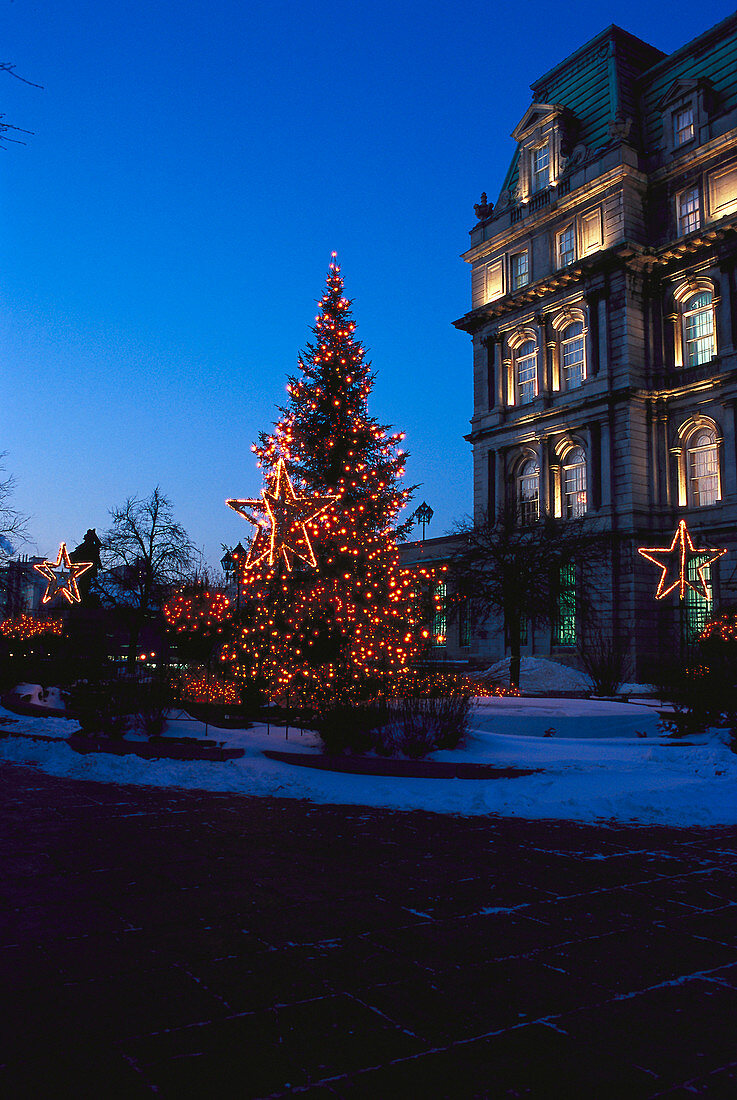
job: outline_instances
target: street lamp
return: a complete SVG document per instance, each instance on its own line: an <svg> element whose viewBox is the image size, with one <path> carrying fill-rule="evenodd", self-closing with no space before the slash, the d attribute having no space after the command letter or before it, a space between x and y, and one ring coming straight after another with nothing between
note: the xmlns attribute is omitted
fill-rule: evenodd
<svg viewBox="0 0 737 1100"><path fill-rule="evenodd" d="M425 540L425 528L430 522L434 513L432 508L424 501L416 510L413 516L415 522L422 525L422 539Z"/></svg>

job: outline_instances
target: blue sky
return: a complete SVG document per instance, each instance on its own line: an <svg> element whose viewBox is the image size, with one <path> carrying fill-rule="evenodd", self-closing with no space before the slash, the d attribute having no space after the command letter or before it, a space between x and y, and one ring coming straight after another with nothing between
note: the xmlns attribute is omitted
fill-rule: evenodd
<svg viewBox="0 0 737 1100"><path fill-rule="evenodd" d="M32 515L30 552L55 553L61 539L75 545L89 526L106 529L109 508L160 483L192 537L212 563L251 529L223 505L225 497L257 495L262 483L249 447L271 423L313 319L332 250L337 250L361 336L378 377L370 405L373 415L407 433L408 479L436 512L427 535L438 536L471 510L471 455L465 440L472 409L470 340L450 324L470 307L469 269L460 261L481 190L495 198L514 148L509 134L530 103L529 83L613 21L668 53L731 13L730 3L713 3L706 14L681 0L664 9L651 5L529 2L518 5L373 0L247 3L231 0L61 4L56 0L1 0L4 60L44 87L37 91L0 72L0 113L35 135L0 154L0 379L0 448L17 480L16 505Z"/></svg>

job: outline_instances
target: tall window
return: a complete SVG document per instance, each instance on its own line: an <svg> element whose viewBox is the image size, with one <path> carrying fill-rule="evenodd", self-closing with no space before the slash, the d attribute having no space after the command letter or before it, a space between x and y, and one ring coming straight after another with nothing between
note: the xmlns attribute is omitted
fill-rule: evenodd
<svg viewBox="0 0 737 1100"><path fill-rule="evenodd" d="M460 603L458 609L459 637L459 647L466 648L470 647L471 641L471 621L469 612L468 599L463 599Z"/></svg>
<svg viewBox="0 0 737 1100"><path fill-rule="evenodd" d="M545 188L549 182L549 167L550 163L549 148L547 144L532 151L532 191L535 193Z"/></svg>
<svg viewBox="0 0 737 1100"><path fill-rule="evenodd" d="M447 589L446 582L442 581L436 584L432 591L433 609L431 623L431 645L438 648L445 647L447 642Z"/></svg>
<svg viewBox="0 0 737 1100"><path fill-rule="evenodd" d="M569 324L561 333L561 354L565 389L575 388L583 383L585 376L585 347L583 323L579 321Z"/></svg>
<svg viewBox="0 0 737 1100"><path fill-rule="evenodd" d="M698 186L682 191L678 196L678 225L679 235L685 235L694 231L700 227L700 203Z"/></svg>
<svg viewBox="0 0 737 1100"><path fill-rule="evenodd" d="M517 480L517 495L520 523L524 525L535 523L539 518L539 496L540 468L536 459L529 459L521 467Z"/></svg>
<svg viewBox="0 0 737 1100"><path fill-rule="evenodd" d="M705 566L702 571L708 596L707 600L698 592L687 586L685 593L685 612L683 624L684 640L687 645L693 645L712 616L713 596L711 566ZM698 559L692 558L688 561L687 571L688 581L698 582Z"/></svg>
<svg viewBox="0 0 737 1100"><path fill-rule="evenodd" d="M690 438L687 454L688 474L688 501L694 508L714 504L721 499L720 491L718 446L715 432L710 427L696 432Z"/></svg>
<svg viewBox="0 0 737 1100"><path fill-rule="evenodd" d="M566 518L576 518L585 514L587 506L587 485L585 453L581 447L574 447L568 453L562 468L563 494L563 513Z"/></svg>
<svg viewBox="0 0 737 1100"><path fill-rule="evenodd" d="M702 290L683 301L684 358L686 366L691 367L709 362L715 353L713 304L711 291Z"/></svg>
<svg viewBox="0 0 737 1100"><path fill-rule="evenodd" d="M512 290L516 290L527 284L529 280L529 255L527 251L517 253L510 256L510 281Z"/></svg>
<svg viewBox="0 0 737 1100"><path fill-rule="evenodd" d="M566 563L560 567L558 578L558 595L554 627L554 644L564 646L574 646L576 642L576 588L575 565L571 563Z"/></svg>
<svg viewBox="0 0 737 1100"><path fill-rule="evenodd" d="M694 124L694 115L693 108L689 106L677 110L674 115L674 143L676 147L684 144L692 139L695 133Z"/></svg>
<svg viewBox="0 0 737 1100"><path fill-rule="evenodd" d="M558 236L557 242L558 246L558 267L564 267L575 261L575 225L573 224L562 231Z"/></svg>
<svg viewBox="0 0 737 1100"><path fill-rule="evenodd" d="M518 348L516 356L517 390L517 397L519 405L531 402L537 395L537 348L534 340L527 340Z"/></svg>

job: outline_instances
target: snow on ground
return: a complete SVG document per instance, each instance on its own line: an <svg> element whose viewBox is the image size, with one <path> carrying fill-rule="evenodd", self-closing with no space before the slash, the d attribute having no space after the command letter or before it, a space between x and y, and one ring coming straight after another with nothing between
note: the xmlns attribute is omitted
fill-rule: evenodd
<svg viewBox="0 0 737 1100"><path fill-rule="evenodd" d="M257 726L249 730L208 729L208 736L246 750L242 759L220 762L145 761L135 756L119 757L101 753L78 755L61 740L77 725L64 719L21 717L0 708L0 728L10 735L0 739L0 761L32 764L53 775L103 781L305 799L318 803L336 803L470 815L496 814L528 818L654 823L678 826L737 824L737 759L716 732L675 742L659 733L657 710L647 705L579 699L484 698L474 707L471 733L465 748L434 754L434 759L542 769L537 774L511 779L410 779L333 773L274 761L263 756L263 749L283 749L312 754L320 751L316 735L291 728L287 742L284 728ZM169 736L206 736L203 724L183 719L169 722ZM58 738L52 742L13 737L12 732Z"/></svg>

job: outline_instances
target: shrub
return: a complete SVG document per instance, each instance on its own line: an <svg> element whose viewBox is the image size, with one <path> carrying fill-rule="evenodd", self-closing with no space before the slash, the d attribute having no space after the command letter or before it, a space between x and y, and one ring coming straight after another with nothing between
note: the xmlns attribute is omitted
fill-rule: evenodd
<svg viewBox="0 0 737 1100"><path fill-rule="evenodd" d="M459 745L467 734L473 688L465 678L447 674L411 674L398 683L389 698L381 697L362 703L339 703L320 711L314 724L326 752L335 753L345 751L360 752L374 751L387 756L402 754L416 760L438 749L452 749Z"/></svg>
<svg viewBox="0 0 737 1100"><path fill-rule="evenodd" d="M384 702L375 701L364 703L353 704L338 702L321 710L315 718L314 725L321 739L324 751L332 755L347 751L351 752L364 753L377 747L377 731L386 723L388 716L387 707Z"/></svg>
<svg viewBox="0 0 737 1100"><path fill-rule="evenodd" d="M168 711L171 704L172 689L170 685L161 678L140 682L137 687L137 712L135 720L136 726L149 737L159 737L163 732Z"/></svg>
<svg viewBox="0 0 737 1100"><path fill-rule="evenodd" d="M583 643L579 646L579 655L584 668L591 679L595 695L614 695L629 674L630 662L625 642L620 638L604 632L598 628L590 628L586 633Z"/></svg>
<svg viewBox="0 0 737 1100"><path fill-rule="evenodd" d="M117 679L94 681L78 681L70 687L67 693L67 711L78 720L82 731L85 735L100 734L113 737L122 737L131 722L131 714L135 709L133 685L126 681Z"/></svg>

